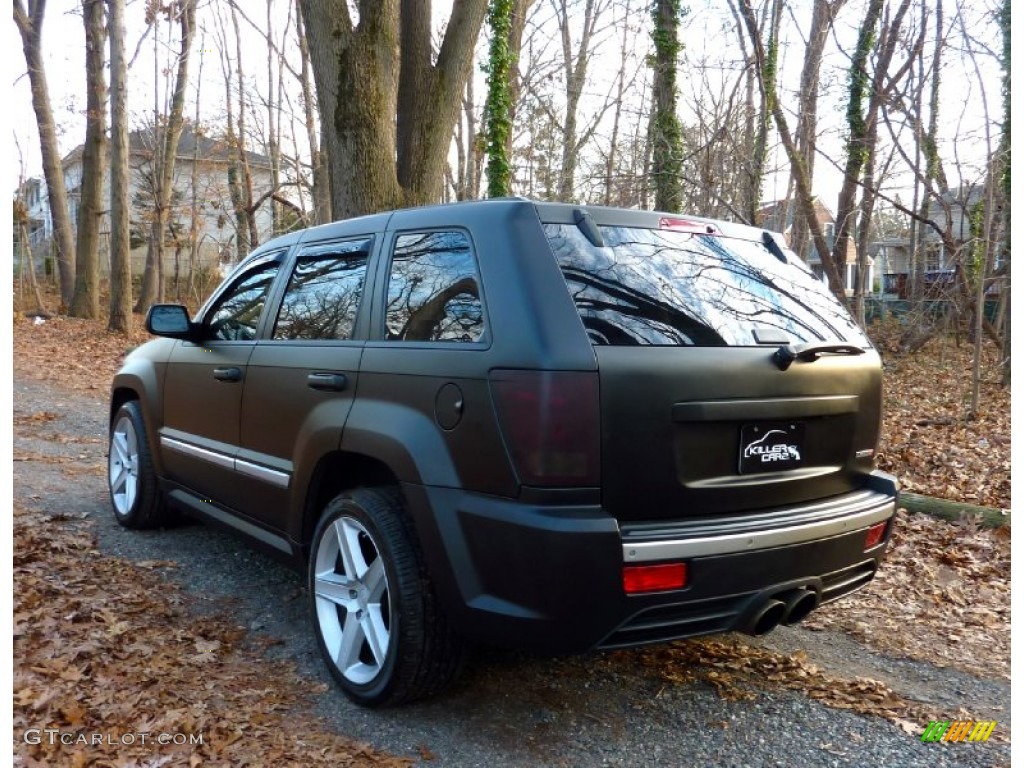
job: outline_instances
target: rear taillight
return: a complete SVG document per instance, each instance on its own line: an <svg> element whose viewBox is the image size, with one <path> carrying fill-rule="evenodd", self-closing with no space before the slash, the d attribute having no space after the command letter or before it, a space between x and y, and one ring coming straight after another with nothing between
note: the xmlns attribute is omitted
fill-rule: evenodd
<svg viewBox="0 0 1024 768"><path fill-rule="evenodd" d="M864 550L866 552L878 546L884 539L888 521L884 521L868 527L865 541Z"/></svg>
<svg viewBox="0 0 1024 768"><path fill-rule="evenodd" d="M535 486L598 486L600 482L600 414L598 374L594 372L496 370L491 372L490 380L502 433L522 484Z"/></svg>
<svg viewBox="0 0 1024 768"><path fill-rule="evenodd" d="M686 586L687 580L687 567L685 563L670 563L657 565L641 566L627 566L623 568L623 583L624 591L628 594L632 594L680 589Z"/></svg>

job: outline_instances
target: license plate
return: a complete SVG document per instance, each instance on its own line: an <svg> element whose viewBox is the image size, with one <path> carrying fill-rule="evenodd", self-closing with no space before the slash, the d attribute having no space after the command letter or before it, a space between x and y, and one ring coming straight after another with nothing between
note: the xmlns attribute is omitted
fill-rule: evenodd
<svg viewBox="0 0 1024 768"><path fill-rule="evenodd" d="M793 423L784 422L776 424L749 424L741 427L740 444L739 469L740 474L779 471L796 468L802 465L804 452L804 424L799 422Z"/></svg>

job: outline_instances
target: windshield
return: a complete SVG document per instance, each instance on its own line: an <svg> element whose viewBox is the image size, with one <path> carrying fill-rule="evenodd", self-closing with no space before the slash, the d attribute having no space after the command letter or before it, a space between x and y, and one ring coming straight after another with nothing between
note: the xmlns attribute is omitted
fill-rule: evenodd
<svg viewBox="0 0 1024 768"><path fill-rule="evenodd" d="M546 233L592 343L614 345L757 346L757 338L798 342L844 342L870 348L869 342L836 298L791 253L783 263L760 242L675 231L609 226L599 227L605 246L597 248L572 224L544 224Z"/></svg>

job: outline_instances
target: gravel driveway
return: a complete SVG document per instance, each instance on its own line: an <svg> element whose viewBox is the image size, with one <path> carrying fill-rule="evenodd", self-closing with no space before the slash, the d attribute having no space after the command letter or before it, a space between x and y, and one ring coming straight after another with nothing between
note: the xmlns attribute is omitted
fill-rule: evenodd
<svg viewBox="0 0 1024 768"><path fill-rule="evenodd" d="M333 730L426 766L498 768L546 766L920 766L925 767L1010 765L1008 744L926 744L887 721L830 708L793 691L767 686L751 701L727 701L706 683L668 684L630 652L550 659L495 651L478 651L455 688L440 698L394 710L366 711L351 705L334 686L319 659L306 611L302 577L226 534L198 523L166 531L137 533L122 530L112 520L102 474L106 451L105 400L60 390L48 383L17 377L14 384L15 452L14 497L24 507L92 519L101 551L136 561L173 560L179 567L165 569L165 577L183 586L194 600L189 609L197 613L217 612L246 627L253 642L268 641L266 655L292 660L312 689L326 684L327 692L314 697L315 711ZM904 698L924 702L953 718L960 707L972 712L997 712L998 730L1009 734L1010 684L921 663L887 658L840 634L783 628L756 643L786 654L803 648L813 661L836 675L883 680ZM24 428L17 425L44 411L54 416Z"/></svg>

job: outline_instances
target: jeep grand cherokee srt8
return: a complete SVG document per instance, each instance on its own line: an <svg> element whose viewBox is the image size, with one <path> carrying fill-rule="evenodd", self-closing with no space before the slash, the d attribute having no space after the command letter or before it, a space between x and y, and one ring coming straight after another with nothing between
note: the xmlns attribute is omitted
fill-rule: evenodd
<svg viewBox="0 0 1024 768"><path fill-rule="evenodd" d="M897 492L895 481L872 466L882 413L880 358L846 311L778 237L760 229L692 217L505 199L390 212L313 228L271 241L243 261L192 319L181 306L155 305L146 320L157 339L130 353L112 385L108 481L115 515L127 527L159 526L180 511L223 524L306 569L314 630L328 667L346 694L361 705L393 704L436 692L454 677L467 640L557 653L616 648L731 630L766 633L870 582L888 541Z"/></svg>

